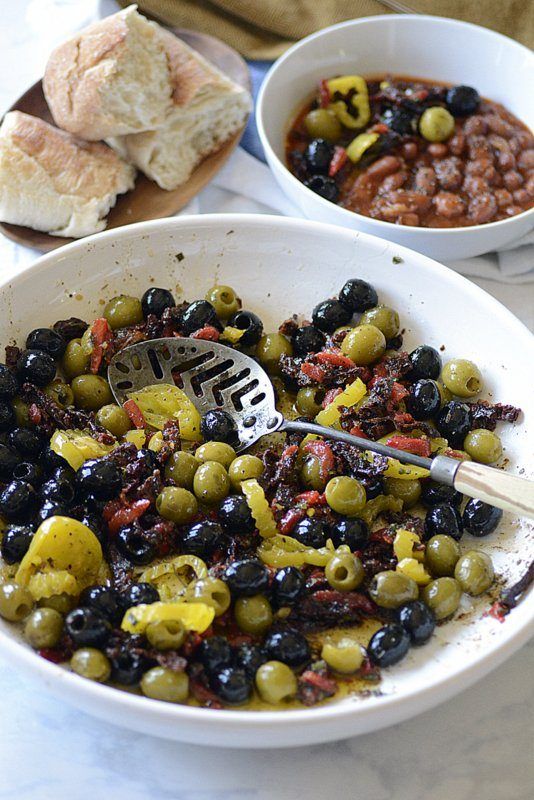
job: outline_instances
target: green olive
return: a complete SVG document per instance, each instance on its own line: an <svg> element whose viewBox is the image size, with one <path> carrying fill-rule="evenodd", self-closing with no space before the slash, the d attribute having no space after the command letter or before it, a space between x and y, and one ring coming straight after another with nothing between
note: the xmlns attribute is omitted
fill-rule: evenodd
<svg viewBox="0 0 534 800"><path fill-rule="evenodd" d="M25 623L24 632L25 637L33 648L37 649L53 647L57 644L62 634L63 628L63 618L58 612L50 608L37 608L30 614Z"/></svg>
<svg viewBox="0 0 534 800"><path fill-rule="evenodd" d="M403 510L409 509L417 504L421 495L421 486L419 480L405 480L397 478L385 478L385 486L386 494L390 495L403 501Z"/></svg>
<svg viewBox="0 0 534 800"><path fill-rule="evenodd" d="M96 421L113 435L118 438L124 436L132 427L130 419L124 409L112 403L103 406L96 412Z"/></svg>
<svg viewBox="0 0 534 800"><path fill-rule="evenodd" d="M467 434L463 443L464 450L476 461L483 464L492 464L498 461L502 454L502 446L501 441L498 435L491 431L486 429L474 429Z"/></svg>
<svg viewBox="0 0 534 800"><path fill-rule="evenodd" d="M80 340L82 350L86 355L90 357L92 355L94 348L92 332L91 325L85 331Z"/></svg>
<svg viewBox="0 0 534 800"><path fill-rule="evenodd" d="M443 142L449 138L453 133L455 129L455 123L454 118L448 110L440 106L433 106L426 109L422 114L419 120L419 131L423 138L430 142Z"/></svg>
<svg viewBox="0 0 534 800"><path fill-rule="evenodd" d="M325 568L325 577L332 588L342 592L347 591L352 591L358 587L362 582L365 576L365 572L362 564L359 558L351 553L338 553L330 559Z"/></svg>
<svg viewBox="0 0 534 800"><path fill-rule="evenodd" d="M255 681L258 692L262 700L273 705L275 705L290 700L296 695L298 686L297 679L288 665L278 661L268 661L259 667L256 673Z"/></svg>
<svg viewBox="0 0 534 800"><path fill-rule="evenodd" d="M455 566L460 556L460 548L456 540L449 536L441 534L430 537L426 545L425 554L425 563L432 575L436 577L453 576Z"/></svg>
<svg viewBox="0 0 534 800"><path fill-rule="evenodd" d="M156 509L161 516L177 524L184 524L191 521L195 517L198 512L198 503L195 495L186 489L179 487L169 486L164 487L156 499Z"/></svg>
<svg viewBox="0 0 534 800"><path fill-rule="evenodd" d="M292 355L293 350L290 342L286 337L279 333L272 333L263 335L258 344L256 350L256 356L264 368L271 374L279 374L279 360L282 355Z"/></svg>
<svg viewBox="0 0 534 800"><path fill-rule="evenodd" d="M445 387L451 391L453 395L464 398L468 398L477 395L482 391L483 385L483 379L479 369L473 362L463 359L453 359L445 364L443 368L441 377Z"/></svg>
<svg viewBox="0 0 534 800"><path fill-rule="evenodd" d="M236 601L234 607L234 614L237 624L242 631L254 635L259 635L263 633L271 626L273 618L272 608L267 598L261 594L249 597L239 597Z"/></svg>
<svg viewBox="0 0 534 800"><path fill-rule="evenodd" d="M184 625L180 620L164 619L151 622L147 625L145 632L146 637L151 645L158 650L167 650L180 648L185 639L186 633Z"/></svg>
<svg viewBox="0 0 534 800"><path fill-rule="evenodd" d="M479 551L469 551L458 559L455 569L454 576L460 585L463 591L471 595L475 596L479 595L488 590L493 583L495 576L493 564L491 558L486 553Z"/></svg>
<svg viewBox="0 0 534 800"><path fill-rule="evenodd" d="M359 323L360 325L369 324L378 328L384 335L387 341L392 339L398 335L400 328L400 323L399 314L393 309L384 305L378 305L362 313Z"/></svg>
<svg viewBox="0 0 534 800"><path fill-rule="evenodd" d="M207 577L195 581L188 596L191 601L202 602L213 608L215 612L215 616L220 616L228 610L231 602L231 596L227 585L222 580L211 577Z"/></svg>
<svg viewBox="0 0 534 800"><path fill-rule="evenodd" d="M141 690L146 697L157 700L176 703L182 703L187 700L189 692L189 678L185 672L177 672L165 667L153 667L144 674L140 683Z"/></svg>
<svg viewBox="0 0 534 800"><path fill-rule="evenodd" d="M54 595L39 600L38 605L39 607L52 609L63 615L67 614L71 610L76 606L76 598L66 593L63 593Z"/></svg>
<svg viewBox="0 0 534 800"><path fill-rule="evenodd" d="M333 478L327 483L325 492L327 503L332 510L344 516L353 517L358 515L365 505L366 501L366 494L365 489L361 483L355 479L347 476L339 476Z"/></svg>
<svg viewBox="0 0 534 800"><path fill-rule="evenodd" d="M302 482L308 488L322 492L325 488L326 484L326 479L323 475L323 472L321 464L318 458L312 455L307 455L303 461L300 470L300 474Z"/></svg>
<svg viewBox="0 0 534 800"><path fill-rule="evenodd" d="M432 581L422 590L422 598L434 613L436 619L440 620L450 616L457 610L460 602L462 591L459 582L451 577L440 577Z"/></svg>
<svg viewBox="0 0 534 800"><path fill-rule="evenodd" d="M373 325L369 324L363 324L356 327L351 330L344 339L341 345L341 349L344 355L348 356L357 366L366 366L378 360L384 353L386 349L386 340L384 335L380 329Z"/></svg>
<svg viewBox="0 0 534 800"><path fill-rule="evenodd" d="M109 678L111 671L111 666L109 660L102 652L95 648L89 647L77 649L73 655L70 662L70 666L74 672L83 677L99 682L104 682Z"/></svg>
<svg viewBox="0 0 534 800"><path fill-rule="evenodd" d="M69 381L76 377L86 373L89 368L90 358L84 351L81 344L81 339L72 339L67 345L61 363L61 369Z"/></svg>
<svg viewBox="0 0 534 800"><path fill-rule="evenodd" d="M388 570L377 573L372 580L369 589L369 594L372 600L380 607L391 609L396 608L407 602L417 599L419 592L417 584L413 579L397 571Z"/></svg>
<svg viewBox="0 0 534 800"><path fill-rule="evenodd" d="M112 402L113 398L109 385L105 378L98 375L87 374L78 376L72 380L71 385L74 397L74 403L76 407L81 409L95 411Z"/></svg>
<svg viewBox="0 0 534 800"><path fill-rule="evenodd" d="M222 442L213 441L209 441L198 447L194 454L197 461L202 462L211 461L220 463L227 470L231 464L236 458L236 452L230 445Z"/></svg>
<svg viewBox="0 0 534 800"><path fill-rule="evenodd" d="M336 672L342 674L350 674L356 672L362 665L364 658L364 651L361 645L357 642L345 636L336 643L325 643L322 648L321 653L321 657L328 665L332 669Z"/></svg>
<svg viewBox="0 0 534 800"><path fill-rule="evenodd" d="M227 472L220 463L213 461L207 461L199 466L194 476L193 483L193 490L198 500L208 505L215 504L219 502L228 495L230 488L230 480Z"/></svg>
<svg viewBox="0 0 534 800"><path fill-rule="evenodd" d="M66 408L73 405L74 397L71 387L59 378L55 378L45 387L44 392L47 395L62 408Z"/></svg>
<svg viewBox="0 0 534 800"><path fill-rule="evenodd" d="M172 481L176 486L189 489L193 488L193 481L200 462L190 453L183 451L175 451L169 458L165 465L165 478Z"/></svg>
<svg viewBox="0 0 534 800"><path fill-rule="evenodd" d="M212 287L205 295L205 299L212 304L218 317L222 319L227 319L237 312L241 307L241 303L234 290L228 286L221 285Z"/></svg>
<svg viewBox="0 0 534 800"><path fill-rule="evenodd" d="M332 110L319 108L311 110L305 117L304 122L307 132L312 139L321 138L333 143L338 141L342 133L342 127L340 122L336 115Z"/></svg>
<svg viewBox="0 0 534 800"><path fill-rule="evenodd" d="M296 407L299 413L304 416L314 418L322 409L322 402L325 396L325 390L317 387L307 386L309 387L303 387L298 391L296 399Z"/></svg>
<svg viewBox="0 0 534 800"><path fill-rule="evenodd" d="M28 590L16 582L12 581L0 585L0 616L12 622L18 622L28 616L34 604L32 596Z"/></svg>
<svg viewBox="0 0 534 800"><path fill-rule="evenodd" d="M11 402L15 415L16 423L18 427L27 427L30 425L29 412L29 405L20 398L18 397L14 397Z"/></svg>
<svg viewBox="0 0 534 800"><path fill-rule="evenodd" d="M242 481L254 478L259 478L263 472L264 468L263 462L257 457L249 454L236 457L230 465L228 471L229 477L233 488L238 489L240 488Z"/></svg>
<svg viewBox="0 0 534 800"><path fill-rule="evenodd" d="M453 399L453 395L451 391L446 387L445 387L441 381L436 381L440 395L441 407L442 407Z"/></svg>
<svg viewBox="0 0 534 800"><path fill-rule="evenodd" d="M103 314L111 328L114 330L123 327L131 326L143 322L143 315L141 301L137 298L126 295L120 295L113 298L106 304Z"/></svg>

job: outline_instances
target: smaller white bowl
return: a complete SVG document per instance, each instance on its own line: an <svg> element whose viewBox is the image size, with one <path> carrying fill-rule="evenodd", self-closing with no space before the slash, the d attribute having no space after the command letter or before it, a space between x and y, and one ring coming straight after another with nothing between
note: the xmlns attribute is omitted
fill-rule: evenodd
<svg viewBox="0 0 534 800"><path fill-rule="evenodd" d="M354 20L327 28L300 41L275 63L267 75L258 97L256 115L257 126L267 160L282 190L308 218L366 232L411 248L439 260L447 261L474 256L497 249L519 238L534 228L534 208L504 220L470 227L442 229L396 225L352 212L324 199L304 186L285 166L284 144L289 124L321 78L348 72L369 75L388 73L473 86L484 96L502 104L529 127L534 128L534 104L531 99L534 80L534 54L523 46L504 36L478 26L445 18L417 15L385 15Z"/></svg>

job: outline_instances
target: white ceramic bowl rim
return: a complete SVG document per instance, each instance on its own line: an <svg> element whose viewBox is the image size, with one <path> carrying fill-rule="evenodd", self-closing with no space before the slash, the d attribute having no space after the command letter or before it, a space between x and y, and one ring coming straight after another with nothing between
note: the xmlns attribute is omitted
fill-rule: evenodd
<svg viewBox="0 0 534 800"><path fill-rule="evenodd" d="M452 675L398 695L370 697L357 703L333 703L305 710L267 711L212 710L181 705L169 704L139 696L108 686L92 682L40 657L23 644L0 631L2 654L29 673L39 673L49 686L66 685L87 701L106 702L117 709L119 722L121 709L130 714L148 712L164 723L186 721L197 727L209 723L210 728L222 731L254 729L267 730L283 725L284 729L316 726L346 717L372 718L379 708L390 710L394 722L417 697L418 711L426 710L452 696L457 690L456 683L461 679L463 689L496 667L525 643L534 632L534 604L531 616L518 625L504 625L500 634L472 664L458 668ZM139 223L97 234L67 245L39 259L19 274L45 272L58 259L73 257L95 242L128 240L139 232L146 236L161 229L179 229L197 225L210 225L234 228L252 223L257 227L288 229L301 230L304 239L308 230L318 231L333 238L340 237L353 240L355 235L364 242L380 241L374 236L312 221L264 215L238 214L210 214ZM406 260L418 258L428 270L456 287L458 292L471 296L475 301L482 296L492 311L494 320L506 318L506 324L514 330L520 345L534 352L532 336L526 327L500 303L471 282L429 258L395 243L395 251ZM13 278L3 279L0 283L0 290L6 290ZM341 738L330 735L323 739Z"/></svg>
<svg viewBox="0 0 534 800"><path fill-rule="evenodd" d="M406 25L415 20L425 20L457 27L469 28L484 32L490 40L494 39L496 43L500 40L506 41L507 45L516 48L532 60L534 69L534 53L523 45L504 35L475 24L449 18L430 15L409 14L395 15L385 14L345 21L320 30L302 39L286 51L271 67L265 77L258 94L256 106L256 123L262 146L284 169L291 181L306 192L314 196L321 205L328 208L333 204L305 186L288 168L286 164L272 148L263 123L264 115L269 112L263 99L270 79L296 51L326 34L336 30L363 25L371 25L375 22L390 21L394 16L397 24ZM424 228L425 235L436 237L454 236L457 232L474 235L482 229L496 229L508 224L511 220L524 219L534 215L534 207L508 218L472 226L457 226L450 228ZM349 220L355 216L361 218L369 218L338 205L339 212ZM373 223L379 228L389 229L396 224L372 218ZM421 226L402 225L403 229L414 232L421 231ZM491 40L487 45L491 53Z"/></svg>

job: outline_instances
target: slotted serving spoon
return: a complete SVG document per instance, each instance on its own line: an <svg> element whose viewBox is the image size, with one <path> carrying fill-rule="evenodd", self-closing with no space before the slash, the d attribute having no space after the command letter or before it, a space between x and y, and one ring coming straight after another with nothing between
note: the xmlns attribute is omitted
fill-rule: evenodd
<svg viewBox="0 0 534 800"><path fill-rule="evenodd" d="M429 459L314 423L288 420L276 409L273 385L261 366L249 356L226 346L206 340L183 338L165 338L138 343L125 348L112 358L108 371L108 380L116 400L121 406L128 398L128 394L157 383L178 385L191 400L201 414L215 408L224 409L234 420L238 441L236 452L246 449L263 436L278 431L317 434L326 438L338 440L372 452L429 470L432 479L505 510L534 519L534 482L514 476L497 469L440 455Z"/></svg>

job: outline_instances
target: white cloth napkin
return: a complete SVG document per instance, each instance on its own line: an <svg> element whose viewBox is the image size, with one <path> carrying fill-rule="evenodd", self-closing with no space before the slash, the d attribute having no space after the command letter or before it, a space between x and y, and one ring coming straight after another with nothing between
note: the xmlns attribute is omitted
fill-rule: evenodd
<svg viewBox="0 0 534 800"><path fill-rule="evenodd" d="M285 197L267 166L239 147L209 186L180 213L206 213L211 212L224 213L239 212L279 214L298 217L302 217L303 213ZM498 252L463 260L451 262L447 265L467 276L515 284L534 282L534 230L521 239L508 245Z"/></svg>

